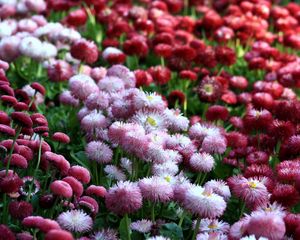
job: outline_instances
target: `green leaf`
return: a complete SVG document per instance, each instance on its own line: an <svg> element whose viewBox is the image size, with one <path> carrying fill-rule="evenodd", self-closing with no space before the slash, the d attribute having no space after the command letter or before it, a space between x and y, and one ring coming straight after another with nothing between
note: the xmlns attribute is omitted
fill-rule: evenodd
<svg viewBox="0 0 300 240"><path fill-rule="evenodd" d="M167 223L162 226L160 230L160 234L166 237L168 237L173 240L179 240L183 239L183 233L181 227L174 223Z"/></svg>
<svg viewBox="0 0 300 240"><path fill-rule="evenodd" d="M129 218L127 218L128 219L128 223L127 222L126 220L126 216L124 216L120 222L119 229L120 238L123 240L124 238L124 240L128 239L128 235L127 230L128 232L127 225L127 224L130 226L131 222L131 219Z"/></svg>

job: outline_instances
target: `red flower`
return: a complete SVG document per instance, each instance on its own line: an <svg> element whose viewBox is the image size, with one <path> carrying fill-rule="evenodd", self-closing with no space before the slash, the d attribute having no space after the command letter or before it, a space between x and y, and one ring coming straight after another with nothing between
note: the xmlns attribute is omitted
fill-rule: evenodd
<svg viewBox="0 0 300 240"><path fill-rule="evenodd" d="M198 52L196 57L195 61L203 65L204 67L211 68L215 67L217 63L215 55L215 51L210 47L206 47L203 51Z"/></svg>
<svg viewBox="0 0 300 240"><path fill-rule="evenodd" d="M126 40L123 45L123 49L126 54L131 55L136 55L142 57L148 56L147 55L149 50L146 41L143 37L139 36L136 36L129 40Z"/></svg>
<svg viewBox="0 0 300 240"><path fill-rule="evenodd" d="M286 184L277 184L273 190L271 197L271 201L275 201L281 204L286 207L291 207L298 203L300 199L300 197L299 193L295 188L294 186Z"/></svg>
<svg viewBox="0 0 300 240"><path fill-rule="evenodd" d="M255 108L260 109L260 108L264 108L271 111L273 107L274 103L274 101L272 95L268 93L258 92L260 93L255 93L252 98L252 102Z"/></svg>
<svg viewBox="0 0 300 240"><path fill-rule="evenodd" d="M11 118L18 124L24 127L26 127L31 128L33 124L33 123L29 115L23 112L14 112L12 113L11 114Z"/></svg>
<svg viewBox="0 0 300 240"><path fill-rule="evenodd" d="M70 51L72 56L88 64L91 64L97 61L98 57L98 50L97 46L93 42L85 40L86 39L79 39L81 40L77 40L71 47L71 49Z"/></svg>
<svg viewBox="0 0 300 240"><path fill-rule="evenodd" d="M53 229L55 230L50 230L45 236L45 240L74 240L74 239L71 233L67 231L63 230Z"/></svg>
<svg viewBox="0 0 300 240"><path fill-rule="evenodd" d="M221 16L219 14L212 10L208 11L207 11L203 18L203 20L202 24L205 29L209 31L214 30L222 26L223 22L223 20Z"/></svg>
<svg viewBox="0 0 300 240"><path fill-rule="evenodd" d="M236 61L236 55L233 49L232 49L228 47L223 46L219 46L215 48L215 53L216 59L221 65L225 65L228 66L233 65Z"/></svg>
<svg viewBox="0 0 300 240"><path fill-rule="evenodd" d="M229 117L229 113L226 107L218 105L213 105L208 108L206 114L206 119L209 121L223 120L224 122Z"/></svg>
<svg viewBox="0 0 300 240"><path fill-rule="evenodd" d="M73 70L70 64L62 60L58 60L54 63L49 65L48 69L47 70L48 76L51 81L56 82L67 81L73 74Z"/></svg>
<svg viewBox="0 0 300 240"><path fill-rule="evenodd" d="M151 75L155 83L159 85L163 85L168 83L171 79L171 70L170 72L169 68L161 66L156 66L148 69L148 71Z"/></svg>
<svg viewBox="0 0 300 240"><path fill-rule="evenodd" d="M68 135L64 133L60 132L55 132L52 136L52 140L55 141L68 144L70 141L70 139Z"/></svg>
<svg viewBox="0 0 300 240"><path fill-rule="evenodd" d="M83 9L77 9L75 10L70 12L67 17L62 21L65 22L69 25L76 27L77 27L81 26L85 24L87 20L87 14L85 10Z"/></svg>
<svg viewBox="0 0 300 240"><path fill-rule="evenodd" d="M32 215L33 211L33 208L31 204L25 201L11 201L9 205L9 212L12 217L20 220L24 219L24 218L29 216Z"/></svg>
<svg viewBox="0 0 300 240"><path fill-rule="evenodd" d="M247 164L268 164L269 162L269 154L265 153L267 152L261 151L254 151L247 155L246 160Z"/></svg>
<svg viewBox="0 0 300 240"><path fill-rule="evenodd" d="M22 185L23 185L23 182L16 173L15 175L14 173L9 171L7 177L4 170L3 172L0 172L0 191L4 193L12 193L17 192Z"/></svg>
<svg viewBox="0 0 300 240"><path fill-rule="evenodd" d="M196 53L194 49L186 45L184 46L177 46L174 48L173 49L173 56L178 57L176 58L181 58L185 61L191 61L196 57Z"/></svg>
<svg viewBox="0 0 300 240"><path fill-rule="evenodd" d="M46 195L42 195L39 199L39 204L42 208L47 209L52 208L53 204L54 204L55 200L54 196L52 194L48 194Z"/></svg>
<svg viewBox="0 0 300 240"><path fill-rule="evenodd" d="M189 79L191 81L196 81L198 78L197 74L193 71L189 70L181 70L179 74L180 78L185 79Z"/></svg>
<svg viewBox="0 0 300 240"><path fill-rule="evenodd" d="M222 93L222 87L220 83L213 77L212 77L207 76L203 78L199 85L197 90L198 96L201 101L208 102L214 102L220 98Z"/></svg>
<svg viewBox="0 0 300 240"><path fill-rule="evenodd" d="M0 240L14 240L16 239L13 232L6 226L7 225L2 224L0 226Z"/></svg>
<svg viewBox="0 0 300 240"><path fill-rule="evenodd" d="M167 58L168 57L172 55L172 46L167 44L161 43L159 44L157 44L154 48L154 53L159 56Z"/></svg>
<svg viewBox="0 0 300 240"><path fill-rule="evenodd" d="M15 136L15 129L14 129L9 126L2 124L0 124L0 132L1 134L5 134L9 136Z"/></svg>
<svg viewBox="0 0 300 240"><path fill-rule="evenodd" d="M185 94L182 91L178 90L174 90L172 91L171 91L168 97L168 102L170 105L171 106L175 106L176 101L179 105L183 105L186 98Z"/></svg>
<svg viewBox="0 0 300 240"><path fill-rule="evenodd" d="M136 80L136 87L144 86L148 86L153 82L153 78L152 78L151 74L146 71L138 69L139 70L135 70L134 72Z"/></svg>

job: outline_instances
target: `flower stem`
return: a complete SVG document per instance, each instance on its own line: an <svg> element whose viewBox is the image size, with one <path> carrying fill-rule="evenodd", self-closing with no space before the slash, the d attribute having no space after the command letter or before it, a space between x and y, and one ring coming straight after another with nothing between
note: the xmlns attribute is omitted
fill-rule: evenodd
<svg viewBox="0 0 300 240"><path fill-rule="evenodd" d="M151 219L154 224L155 221L155 203L152 203L151 210Z"/></svg>
<svg viewBox="0 0 300 240"><path fill-rule="evenodd" d="M196 224L195 228L193 233L192 240L196 240L196 238L199 228L201 220L202 219L198 218Z"/></svg>
<svg viewBox="0 0 300 240"><path fill-rule="evenodd" d="M178 226L181 227L184 219L185 219L185 212L183 212L179 221Z"/></svg>
<svg viewBox="0 0 300 240"><path fill-rule="evenodd" d="M128 214L125 214L124 218L125 216L125 220L127 228L127 240L131 240L131 232L129 222Z"/></svg>
<svg viewBox="0 0 300 240"><path fill-rule="evenodd" d="M240 217L238 218L241 218L245 210L245 202L243 202L241 208L240 213Z"/></svg>
<svg viewBox="0 0 300 240"><path fill-rule="evenodd" d="M11 160L13 151L15 146L16 141L21 131L22 127L17 127L17 131L15 136L14 137L12 145L9 153L9 157L7 163L6 170L6 174L7 176L8 172L10 165Z"/></svg>

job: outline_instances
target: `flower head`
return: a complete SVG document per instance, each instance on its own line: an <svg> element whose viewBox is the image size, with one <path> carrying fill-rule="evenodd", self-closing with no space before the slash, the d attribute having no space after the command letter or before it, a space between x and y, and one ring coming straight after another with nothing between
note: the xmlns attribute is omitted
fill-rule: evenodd
<svg viewBox="0 0 300 240"><path fill-rule="evenodd" d="M74 209L76 210L71 210L62 213L58 216L57 221L61 227L69 231L74 232L80 232L78 233L86 232L92 229L93 221L91 217L81 210Z"/></svg>

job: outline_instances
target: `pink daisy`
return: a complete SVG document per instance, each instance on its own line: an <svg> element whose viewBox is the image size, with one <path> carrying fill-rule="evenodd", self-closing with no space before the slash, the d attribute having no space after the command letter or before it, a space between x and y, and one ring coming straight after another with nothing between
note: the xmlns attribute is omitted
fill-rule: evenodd
<svg viewBox="0 0 300 240"><path fill-rule="evenodd" d="M112 161L113 152L108 145L102 142L98 141L92 141L87 144L85 150L87 156L90 160L95 161L99 163L104 164L108 163Z"/></svg>
<svg viewBox="0 0 300 240"><path fill-rule="evenodd" d="M172 185L166 180L164 178L153 176L155 177L141 179L138 184L141 190L144 199L149 200L155 202L164 202L164 203L169 201L172 200L174 194Z"/></svg>

